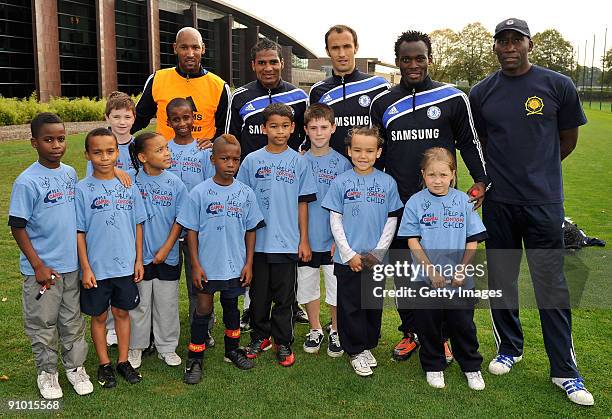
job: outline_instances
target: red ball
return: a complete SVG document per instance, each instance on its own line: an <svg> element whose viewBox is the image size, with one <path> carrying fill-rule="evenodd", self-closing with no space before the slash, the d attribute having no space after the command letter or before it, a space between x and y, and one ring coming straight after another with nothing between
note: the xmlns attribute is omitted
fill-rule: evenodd
<svg viewBox="0 0 612 419"><path fill-rule="evenodd" d="M470 194L472 197L476 197L478 195L478 191L474 189L475 190L472 190Z"/></svg>

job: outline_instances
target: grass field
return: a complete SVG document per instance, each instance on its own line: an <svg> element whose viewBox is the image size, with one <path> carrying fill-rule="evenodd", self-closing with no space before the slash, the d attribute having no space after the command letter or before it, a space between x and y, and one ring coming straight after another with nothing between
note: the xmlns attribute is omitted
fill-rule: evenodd
<svg viewBox="0 0 612 419"><path fill-rule="evenodd" d="M203 383L194 387L182 384L182 369L165 367L156 357L145 358L141 370L144 381L132 387L121 380L116 389L104 390L96 386L93 395L81 398L73 392L64 374L60 372L60 382L64 390L63 409L59 414L69 416L149 417L154 416L193 417L279 416L294 417L393 417L406 416L429 417L568 417L583 416L610 417L612 413L611 379L608 343L612 341L612 310L582 308L573 310L573 336L580 369L597 403L591 408L581 408L570 403L563 392L553 386L548 377L548 363L543 344L537 310L523 310L522 317L526 346L524 360L507 376L495 377L484 371L487 388L479 393L469 390L458 365L454 364L446 371L447 389L437 391L427 385L416 356L403 363L392 362L389 352L400 336L396 330L399 320L396 311L389 307L384 312L382 338L375 352L380 364L372 378L363 379L354 374L346 358L330 359L323 350L320 355L308 355L301 348L308 327L297 325L295 346L297 360L294 367L286 369L277 365L271 351L256 360L256 368L244 373L223 362L223 349L221 344L206 352ZM586 110L590 123L582 129L578 149L564 162L566 211L589 235L612 241L611 199L612 167L608 156L612 141L612 113ZM5 227L0 235L0 266L5 277L0 282L0 332L0 376L5 375L9 380L0 381L0 415L6 413L6 400L35 400L39 399L32 353L23 331L21 311L21 277L18 271L18 251L9 230ZM14 178L35 159L35 152L25 140L0 144L0 194L5 197L0 204L0 223L6 226L9 195ZM495 353L490 317L487 310L476 310L476 320L484 362L483 371ZM83 135L71 136L65 162L74 166L80 175L84 175ZM185 288L181 286L181 310L182 328L179 355L185 357L188 332ZM94 379L97 363L94 350L91 345L86 369ZM611 294L609 285L598 293L608 305ZM214 335L217 342L222 344L223 328L217 324ZM463 167L460 179L468 179ZM241 342L246 345L248 338L246 334ZM114 349L110 358L117 357ZM583 254L594 249L584 249Z"/></svg>

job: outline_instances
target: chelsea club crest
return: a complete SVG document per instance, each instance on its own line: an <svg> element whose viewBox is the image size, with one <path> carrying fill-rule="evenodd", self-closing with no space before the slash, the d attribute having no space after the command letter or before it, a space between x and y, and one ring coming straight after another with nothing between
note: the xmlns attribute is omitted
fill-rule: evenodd
<svg viewBox="0 0 612 419"><path fill-rule="evenodd" d="M369 96L364 94L365 95L361 95L358 99L358 103L363 107L367 107L370 105L371 101L370 97Z"/></svg>
<svg viewBox="0 0 612 419"><path fill-rule="evenodd" d="M427 115L430 119L434 120L438 119L441 115L441 111L439 107L435 106L432 106L427 109Z"/></svg>

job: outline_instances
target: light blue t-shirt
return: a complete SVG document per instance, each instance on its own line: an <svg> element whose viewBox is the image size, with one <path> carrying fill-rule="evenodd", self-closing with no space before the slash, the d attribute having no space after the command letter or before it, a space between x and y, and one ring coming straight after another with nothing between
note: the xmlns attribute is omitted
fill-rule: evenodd
<svg viewBox="0 0 612 419"><path fill-rule="evenodd" d="M173 173L183 181L189 192L197 185L215 174L215 169L210 160L211 153L211 149L204 150L200 150L195 139L192 143L185 145L179 145L172 140L168 142L168 148L172 155L172 162L171 167L167 170Z"/></svg>
<svg viewBox="0 0 612 419"><path fill-rule="evenodd" d="M298 202L301 198L316 194L316 188L310 166L306 159L290 148L278 154L268 152L264 147L247 155L238 172L237 179L249 186L253 189L267 226L257 230L256 247L256 252L293 254L297 254L299 245Z"/></svg>
<svg viewBox="0 0 612 419"><path fill-rule="evenodd" d="M406 204L398 232L398 237L420 237L420 243L433 265L449 265L456 266L462 262L467 239L487 231L469 199L468 195L461 191L451 188L446 196L433 195L428 189L424 189L412 196ZM421 271L415 280L431 283L430 278ZM465 282L464 288L470 288L474 285L471 280Z"/></svg>
<svg viewBox="0 0 612 419"><path fill-rule="evenodd" d="M374 168L372 173L365 175L359 175L353 169L338 175L331 185L327 194L323 200L322 207L343 215L343 227L348 243L352 250L360 254L370 252L375 249L382 234L388 217L403 207L398 192L395 180L390 176ZM335 252L333 260L337 263L343 263L340 258L339 252Z"/></svg>
<svg viewBox="0 0 612 419"><path fill-rule="evenodd" d="M326 252L331 250L333 239L330 226L329 216L329 212L321 207L321 202L326 195L333 180L340 174L352 169L352 164L342 155L331 148L329 153L323 156L313 156L310 150L305 153L305 157L309 163L314 176L315 182L317 189L317 200L308 204L309 230L309 240L312 251L317 252Z"/></svg>
<svg viewBox="0 0 612 419"><path fill-rule="evenodd" d="M134 169L132 161L130 156L129 149L129 145L134 141L134 137L132 137L127 143L118 145L119 151L119 155L116 162L115 167L124 171L128 171ZM86 170L86 176L91 176L93 173L93 167L91 161L87 161Z"/></svg>
<svg viewBox="0 0 612 419"><path fill-rule="evenodd" d="M254 193L251 188L239 181L235 180L228 186L217 185L211 177L194 188L189 194L188 201L179 215L178 221L183 227L198 232L198 252L200 262L209 280L227 280L240 277L241 272L246 260L245 234L247 230L253 230L263 219Z"/></svg>
<svg viewBox="0 0 612 419"><path fill-rule="evenodd" d="M35 251L46 266L60 273L74 272L78 269L76 238L75 188L77 181L76 171L70 166L61 163L59 168L55 169L46 168L36 161L18 176L13 186L10 203L9 216L21 218L27 221L25 229ZM20 271L25 275L35 275L34 270L24 254L20 252Z"/></svg>
<svg viewBox="0 0 612 419"><path fill-rule="evenodd" d="M133 275L136 254L135 249L136 225L144 222L148 218L139 190L136 185L126 189L117 179L103 180L90 176L79 182L76 187L76 196L77 230L86 233L87 253L89 263L97 280Z"/></svg>
<svg viewBox="0 0 612 419"><path fill-rule="evenodd" d="M140 191L146 210L147 218L143 225L143 262L145 266L152 262L157 252L166 241L174 223L187 199L188 194L185 186L177 176L166 171L156 176L150 176L142 169L135 175L134 180ZM168 265L176 266L179 262L178 239L164 262Z"/></svg>

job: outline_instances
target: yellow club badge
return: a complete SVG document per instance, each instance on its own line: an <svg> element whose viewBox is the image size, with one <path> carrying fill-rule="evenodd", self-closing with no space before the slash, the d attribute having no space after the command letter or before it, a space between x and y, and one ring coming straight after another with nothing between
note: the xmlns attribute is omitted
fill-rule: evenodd
<svg viewBox="0 0 612 419"><path fill-rule="evenodd" d="M542 99L536 96L532 96L527 99L525 103L525 110L527 111L527 115L543 115L543 110L544 104Z"/></svg>

